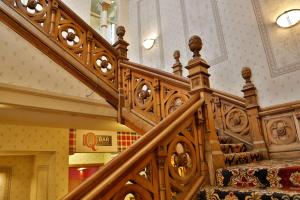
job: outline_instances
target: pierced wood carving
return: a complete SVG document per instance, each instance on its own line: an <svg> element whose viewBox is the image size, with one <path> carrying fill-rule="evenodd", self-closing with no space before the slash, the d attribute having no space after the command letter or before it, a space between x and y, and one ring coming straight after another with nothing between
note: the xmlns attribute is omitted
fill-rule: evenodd
<svg viewBox="0 0 300 200"><path fill-rule="evenodd" d="M124 93L125 107L130 107L131 111L138 114L143 116L147 120L153 124L157 123L162 119L166 117L177 109L190 99L190 96L187 89L181 86L170 81L168 77L155 76L155 74L150 72L149 73L141 72L133 66L128 67L126 66L122 66L121 73Z"/></svg>

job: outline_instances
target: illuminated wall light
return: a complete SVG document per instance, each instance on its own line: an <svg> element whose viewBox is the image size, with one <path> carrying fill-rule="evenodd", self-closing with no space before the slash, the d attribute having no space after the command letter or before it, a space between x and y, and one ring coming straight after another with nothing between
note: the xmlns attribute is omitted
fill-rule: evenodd
<svg viewBox="0 0 300 200"><path fill-rule="evenodd" d="M79 168L76 170L83 172L81 171L86 170L86 168L82 167L83 168Z"/></svg>
<svg viewBox="0 0 300 200"><path fill-rule="evenodd" d="M152 48L154 46L155 40L156 39L147 39L145 40L144 40L143 44L144 48L148 50Z"/></svg>
<svg viewBox="0 0 300 200"><path fill-rule="evenodd" d="M299 23L300 21L300 9L294 9L286 11L284 13L280 14L276 20L277 25L283 28L288 28L293 26Z"/></svg>

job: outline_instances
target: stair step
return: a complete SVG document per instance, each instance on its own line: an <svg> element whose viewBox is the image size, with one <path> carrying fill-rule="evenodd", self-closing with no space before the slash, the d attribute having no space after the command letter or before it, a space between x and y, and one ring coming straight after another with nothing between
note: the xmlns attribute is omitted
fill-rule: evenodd
<svg viewBox="0 0 300 200"><path fill-rule="evenodd" d="M228 144L233 143L233 141L231 137L224 135L220 135L222 136L218 136L218 137L220 144Z"/></svg>
<svg viewBox="0 0 300 200"><path fill-rule="evenodd" d="M225 164L228 166L243 164L246 164L252 162L260 161L262 158L262 156L260 152L252 151L250 152L232 153L228 154L224 154L225 158Z"/></svg>
<svg viewBox="0 0 300 200"><path fill-rule="evenodd" d="M211 187L210 188L206 188L200 191L196 199L201 200L296 200L300 199L300 193L295 191L291 191L271 189L267 189L239 188L229 187L225 188Z"/></svg>
<svg viewBox="0 0 300 200"><path fill-rule="evenodd" d="M268 160L255 163L253 163L225 168L216 170L217 186L222 187L233 187L231 186L238 187L272 188L298 190L300 194L300 161L279 161Z"/></svg>
<svg viewBox="0 0 300 200"><path fill-rule="evenodd" d="M219 145L221 146L221 149L224 154L235 153L246 152L247 150L247 146L245 144L241 143L236 143L238 144L223 144Z"/></svg>

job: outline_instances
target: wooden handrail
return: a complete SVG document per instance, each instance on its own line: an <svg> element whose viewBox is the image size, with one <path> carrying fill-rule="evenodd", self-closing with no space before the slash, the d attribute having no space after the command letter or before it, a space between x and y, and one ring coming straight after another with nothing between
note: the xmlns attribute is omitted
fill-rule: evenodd
<svg viewBox="0 0 300 200"><path fill-rule="evenodd" d="M189 85L189 79L184 77L178 76L168 72L161 70L160 70L156 68L150 67L136 63L129 61L124 61L123 64L125 64L133 69L140 70L141 72L144 71L148 73L152 72L152 74L156 75L160 75L167 78L180 81L181 82Z"/></svg>
<svg viewBox="0 0 300 200"><path fill-rule="evenodd" d="M162 121L135 143L127 150L123 152L118 156L111 161L76 189L67 195L63 200L86 199L94 199L100 193L108 189L121 177L124 172L132 167L140 159L144 157L155 148L159 146L166 137L178 126L185 120L200 108L204 101L203 99L200 100L198 95L195 95L184 105L175 111ZM85 195L88 193L87 197ZM87 192L92 191L89 193Z"/></svg>

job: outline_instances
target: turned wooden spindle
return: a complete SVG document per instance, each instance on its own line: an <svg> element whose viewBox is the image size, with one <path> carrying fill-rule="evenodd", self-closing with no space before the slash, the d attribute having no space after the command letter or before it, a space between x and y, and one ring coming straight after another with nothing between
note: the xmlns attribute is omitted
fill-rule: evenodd
<svg viewBox="0 0 300 200"><path fill-rule="evenodd" d="M204 157L207 162L207 166L209 171L210 179L210 183L213 184L215 183L215 169L221 168L225 166L225 160L224 155L221 150L219 142L216 131L213 110L211 102L213 101L212 92L210 88L209 78L210 74L208 72L209 66L205 60L201 58L200 51L202 48L202 41L200 37L195 35L190 38L189 43L189 47L193 54L193 59L189 60L187 68L189 72L188 76L190 81L191 92L190 90L191 95L199 95L203 98L205 102L205 106L199 109L198 118L203 120L199 120L199 126L205 130L205 134L202 137L204 138L202 144L205 151Z"/></svg>
<svg viewBox="0 0 300 200"><path fill-rule="evenodd" d="M125 60L128 60L127 55L128 48L129 44L124 40L124 38L126 31L124 26L118 26L116 32L116 33L118 37L118 39L113 46L117 51L120 57L121 58Z"/></svg>
<svg viewBox="0 0 300 200"><path fill-rule="evenodd" d="M182 76L182 65L180 61L180 52L181 51L177 50L175 52L174 50L173 56L175 60L175 64L174 62L172 69L173 67L173 73L177 75Z"/></svg>

